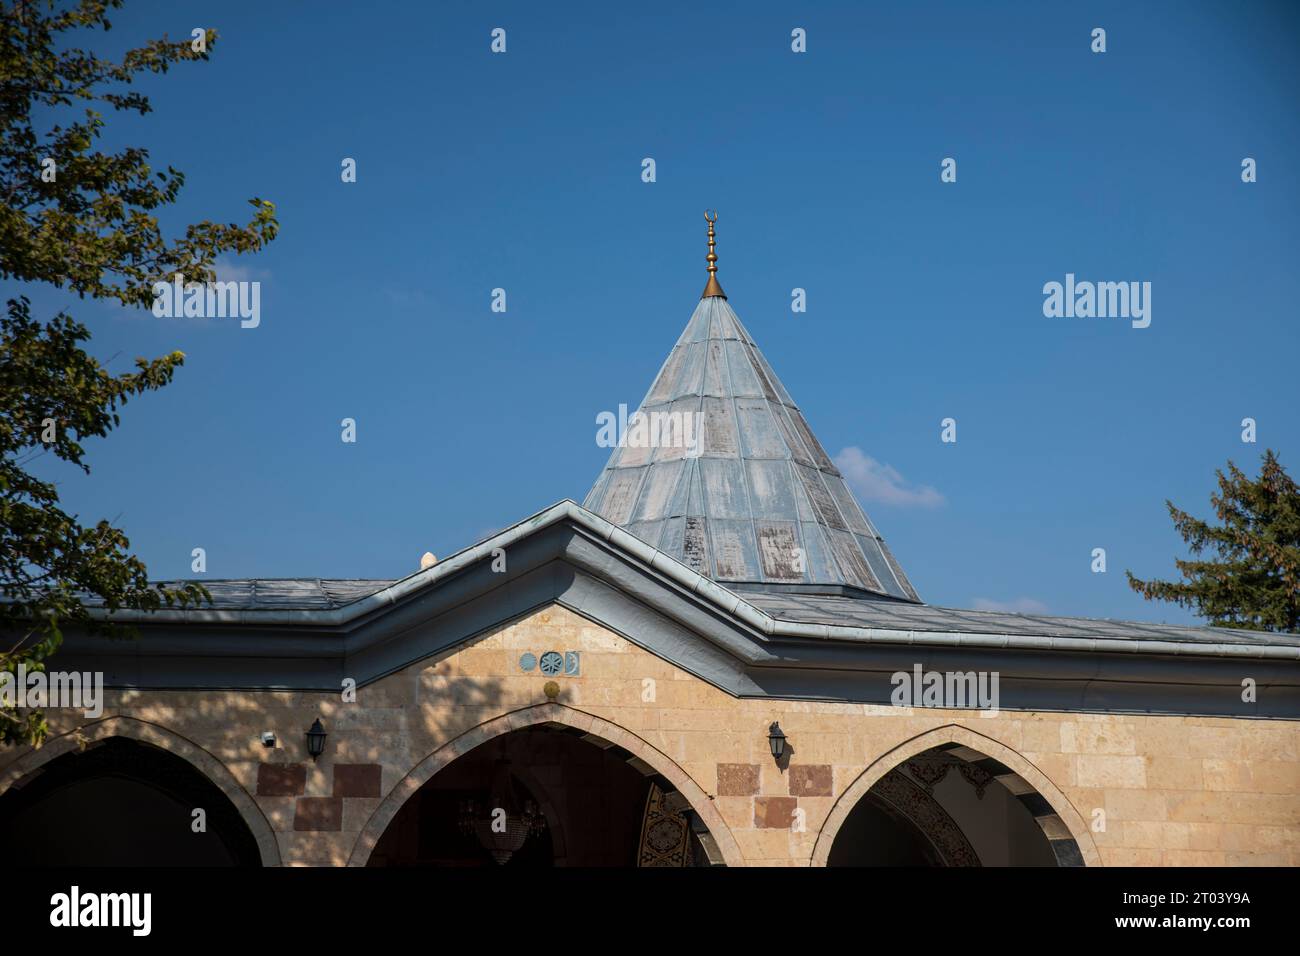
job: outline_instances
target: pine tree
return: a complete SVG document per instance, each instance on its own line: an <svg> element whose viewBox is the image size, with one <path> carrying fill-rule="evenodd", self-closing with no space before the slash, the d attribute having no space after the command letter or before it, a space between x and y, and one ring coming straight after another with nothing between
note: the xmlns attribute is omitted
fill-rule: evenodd
<svg viewBox="0 0 1300 956"><path fill-rule="evenodd" d="M1217 626L1280 632L1300 631L1300 487L1286 472L1272 449L1265 453L1259 479L1251 480L1229 460L1227 475L1218 470L1219 493L1210 495L1220 526L1199 520L1166 501L1172 520L1196 560L1175 560L1184 582L1143 581L1126 572L1130 586L1148 600L1170 601L1191 609Z"/></svg>

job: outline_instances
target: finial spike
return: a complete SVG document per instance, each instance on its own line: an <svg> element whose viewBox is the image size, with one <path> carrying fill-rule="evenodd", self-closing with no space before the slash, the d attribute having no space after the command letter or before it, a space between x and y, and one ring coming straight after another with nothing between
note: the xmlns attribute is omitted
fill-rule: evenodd
<svg viewBox="0 0 1300 956"><path fill-rule="evenodd" d="M703 215L708 225L708 241L709 251L706 257L708 264L707 269L709 276L702 298L715 296L727 299L716 277L717 268L716 263L718 258L715 251L715 236L714 227L718 217L716 210L712 210L712 218L710 218L710 210L706 210Z"/></svg>

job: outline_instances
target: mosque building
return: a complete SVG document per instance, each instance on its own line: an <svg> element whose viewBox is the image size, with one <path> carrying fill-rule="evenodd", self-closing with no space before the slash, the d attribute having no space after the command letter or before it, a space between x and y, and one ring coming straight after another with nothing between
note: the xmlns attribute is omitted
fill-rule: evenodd
<svg viewBox="0 0 1300 956"><path fill-rule="evenodd" d="M50 670L104 675L103 713L51 709L45 746L0 750L0 834L17 862L354 866L1298 865L1300 857L1300 635L953 609L926 604L722 291L710 221L707 287L584 502L560 502L401 580L207 580L211 605L114 617L139 624L135 642L69 632Z"/></svg>

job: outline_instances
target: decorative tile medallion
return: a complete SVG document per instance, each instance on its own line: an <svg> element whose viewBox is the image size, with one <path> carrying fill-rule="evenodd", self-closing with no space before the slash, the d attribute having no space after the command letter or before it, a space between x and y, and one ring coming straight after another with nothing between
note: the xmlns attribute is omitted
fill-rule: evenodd
<svg viewBox="0 0 1300 956"><path fill-rule="evenodd" d="M546 677L562 676L575 678L581 676L580 652L547 650L539 655L532 652L524 652L519 659L519 668L526 673L537 672Z"/></svg>

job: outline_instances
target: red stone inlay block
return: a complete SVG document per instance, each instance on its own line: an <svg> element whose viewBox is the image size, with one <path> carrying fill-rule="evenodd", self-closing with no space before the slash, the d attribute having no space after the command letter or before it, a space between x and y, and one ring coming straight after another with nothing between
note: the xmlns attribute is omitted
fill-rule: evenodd
<svg viewBox="0 0 1300 956"><path fill-rule="evenodd" d="M306 769L303 764L279 764L261 763L258 770L257 794L265 796L296 796L304 793Z"/></svg>
<svg viewBox="0 0 1300 956"><path fill-rule="evenodd" d="M342 797L301 797L297 800L294 824L295 831L340 831L342 819Z"/></svg>
<svg viewBox="0 0 1300 956"><path fill-rule="evenodd" d="M754 827L759 828L789 829L794 821L793 815L797 805L797 799L793 797L767 796L754 798Z"/></svg>
<svg viewBox="0 0 1300 956"><path fill-rule="evenodd" d="M751 796L757 794L759 789L759 766L752 764L730 764L718 763L717 768L717 796Z"/></svg>
<svg viewBox="0 0 1300 956"><path fill-rule="evenodd" d="M789 793L793 796L832 796L832 769L830 765L795 765L790 767L789 782Z"/></svg>
<svg viewBox="0 0 1300 956"><path fill-rule="evenodd" d="M379 797L381 793L381 768L379 764L335 764L333 770L333 796L338 797Z"/></svg>

